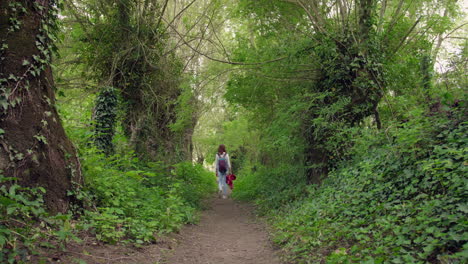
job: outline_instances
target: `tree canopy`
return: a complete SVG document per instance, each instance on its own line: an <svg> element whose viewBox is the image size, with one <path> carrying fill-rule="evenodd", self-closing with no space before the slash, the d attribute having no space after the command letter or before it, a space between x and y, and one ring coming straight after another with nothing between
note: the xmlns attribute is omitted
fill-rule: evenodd
<svg viewBox="0 0 468 264"><path fill-rule="evenodd" d="M0 3L0 184L0 263L27 263L43 245L66 247L71 240L79 243L82 230L107 243L127 242L140 245L157 241L158 237L178 230L183 224L196 222L196 211L203 207L203 201L215 192L213 165L218 145L226 144L237 178L233 198L256 203L258 211L269 219L272 240L284 251L284 260L289 263L465 263L467 259L466 176L467 57L468 53L466 1L446 0L122 0L46 0L42 1L6 0Z"/></svg>

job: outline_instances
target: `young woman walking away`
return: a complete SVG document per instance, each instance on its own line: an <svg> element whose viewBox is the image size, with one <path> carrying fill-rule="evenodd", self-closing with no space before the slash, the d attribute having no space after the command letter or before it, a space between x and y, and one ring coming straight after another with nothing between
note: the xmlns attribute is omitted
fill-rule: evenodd
<svg viewBox="0 0 468 264"><path fill-rule="evenodd" d="M215 161L216 167L216 175L217 177L219 190L222 195L222 198L225 199L227 198L227 191L226 176L233 171L232 170L232 169L230 161L229 156L226 151L225 145L221 144L218 149L218 154L217 152Z"/></svg>

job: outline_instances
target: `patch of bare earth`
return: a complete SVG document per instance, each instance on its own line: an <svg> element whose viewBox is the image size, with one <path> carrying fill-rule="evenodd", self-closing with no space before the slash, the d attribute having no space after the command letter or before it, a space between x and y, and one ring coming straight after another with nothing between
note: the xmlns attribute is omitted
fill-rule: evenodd
<svg viewBox="0 0 468 264"><path fill-rule="evenodd" d="M66 251L58 249L59 250L50 249L33 258L31 263L45 263L90 264L160 264L164 257L172 248L176 244L175 240L168 238L155 244L148 245L137 247L130 245L110 245L97 241L93 238L86 238L84 242L79 244L74 243L67 246Z"/></svg>
<svg viewBox="0 0 468 264"><path fill-rule="evenodd" d="M168 264L275 264L279 264L280 262L268 238L268 234L261 223L257 222L250 206L236 202L230 199L214 199L211 203L211 208L204 212L198 225L186 226L181 232L181 237L180 244L161 262Z"/></svg>
<svg viewBox="0 0 468 264"><path fill-rule="evenodd" d="M281 264L269 240L267 232L263 224L257 221L251 206L228 199L215 198L209 201L209 208L203 212L200 221L197 225L187 225L177 234L172 235L161 240L158 243L137 248L130 245L110 245L101 243L91 238L87 238L80 244L69 245L66 251L58 250L51 250L42 255L42 261L36 259L31 263L76 263L99 264L200 264Z"/></svg>

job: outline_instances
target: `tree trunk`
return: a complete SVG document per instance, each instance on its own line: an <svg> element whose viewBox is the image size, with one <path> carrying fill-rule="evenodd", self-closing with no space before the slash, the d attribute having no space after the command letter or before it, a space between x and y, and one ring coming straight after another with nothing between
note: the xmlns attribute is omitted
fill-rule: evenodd
<svg viewBox="0 0 468 264"><path fill-rule="evenodd" d="M52 49L52 42L49 36L54 25L56 13L56 2L52 0L33 1L27 0L1 0L0 5L0 154L0 169L6 177L17 177L19 185L28 186L41 186L46 189L45 200L47 206L52 213L65 212L68 208L71 197L66 194L73 187L73 183L82 184L82 179L79 164L74 147L66 135L55 107L54 84L50 64Z"/></svg>
<svg viewBox="0 0 468 264"><path fill-rule="evenodd" d="M356 25L343 32L353 32L352 37L344 36L336 44L338 53L334 57L324 54L323 63L334 62L322 68L323 72L322 77L314 88L319 87L315 92L329 92L330 83L338 90L327 97L322 106L318 105L315 109L311 109L311 115L310 128L305 130L304 134L308 147L305 151L305 164L307 168L307 183L312 184L319 184L327 177L329 169L334 164L330 157L344 155L345 149L337 149L332 152L324 146L332 139L332 135L337 130L322 131L320 135L314 136L316 127L312 125L314 119L321 118L327 122L342 121L341 126L352 127L357 125L370 115L374 115L378 129L382 126L377 109L378 104L383 95L382 82L383 77L380 71L381 57L377 46L372 41L375 37L374 22L373 18L376 2L375 0L357 0L358 21ZM325 107L329 104L333 104L345 98L350 102L333 114L331 118L319 113L321 106ZM336 69L343 69L353 61L357 61L355 68L349 68L337 76ZM323 70L333 68L333 71Z"/></svg>
<svg viewBox="0 0 468 264"><path fill-rule="evenodd" d="M306 170L307 184L321 184L322 180L327 177L328 173L328 161L329 161L327 152L319 147L320 142L317 142L314 140L312 135L307 135L306 138L309 147L306 149L305 164L307 168Z"/></svg>

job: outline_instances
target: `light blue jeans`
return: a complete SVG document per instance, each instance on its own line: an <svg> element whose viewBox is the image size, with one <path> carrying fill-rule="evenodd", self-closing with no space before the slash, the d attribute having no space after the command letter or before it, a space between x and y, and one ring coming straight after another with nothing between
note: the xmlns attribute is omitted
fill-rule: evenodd
<svg viewBox="0 0 468 264"><path fill-rule="evenodd" d="M222 173L218 171L218 186L219 190L221 190L223 195L226 196L227 196L227 185L226 181L227 171L224 173Z"/></svg>

